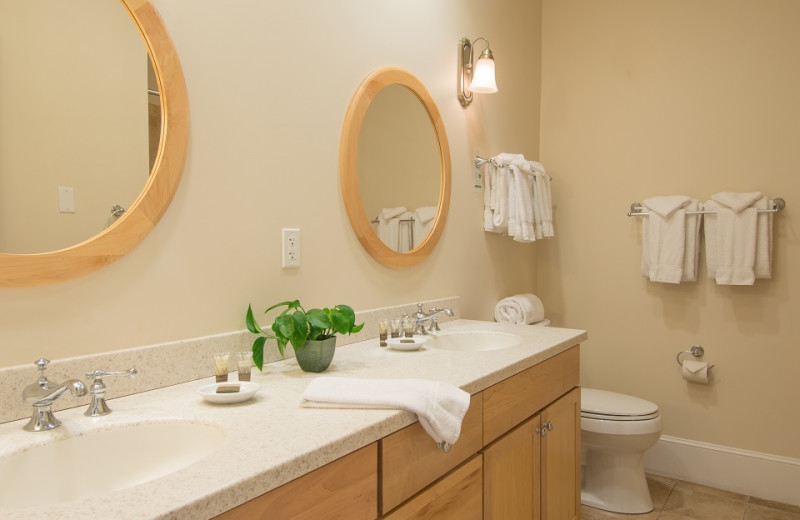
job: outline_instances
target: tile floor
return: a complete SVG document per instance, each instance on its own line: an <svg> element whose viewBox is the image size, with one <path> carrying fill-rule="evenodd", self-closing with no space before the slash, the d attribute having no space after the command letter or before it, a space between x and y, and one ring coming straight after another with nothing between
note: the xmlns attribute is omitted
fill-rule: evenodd
<svg viewBox="0 0 800 520"><path fill-rule="evenodd" d="M655 508L652 512L640 515L617 514L582 506L582 520L800 520L800 506L781 504L688 482L652 475L648 475L648 482Z"/></svg>

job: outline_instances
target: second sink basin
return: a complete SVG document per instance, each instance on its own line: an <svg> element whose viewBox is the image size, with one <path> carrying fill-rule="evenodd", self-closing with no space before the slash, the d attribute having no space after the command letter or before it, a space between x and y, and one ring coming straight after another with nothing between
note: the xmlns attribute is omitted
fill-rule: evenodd
<svg viewBox="0 0 800 520"><path fill-rule="evenodd" d="M90 433L55 441L4 457L0 461L0 511L83 499L138 485L182 469L204 458L218 448L224 439L224 432L214 426L187 422L166 422L162 423L147 423Z"/></svg>
<svg viewBox="0 0 800 520"><path fill-rule="evenodd" d="M493 331L443 331L430 338L425 345L429 348L454 351L484 351L504 349L519 345L522 342L521 338L513 334Z"/></svg>

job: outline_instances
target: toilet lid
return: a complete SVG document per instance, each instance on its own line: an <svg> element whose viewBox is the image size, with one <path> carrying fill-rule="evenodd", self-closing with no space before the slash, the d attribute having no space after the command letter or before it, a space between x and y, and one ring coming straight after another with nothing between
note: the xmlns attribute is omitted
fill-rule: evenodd
<svg viewBox="0 0 800 520"><path fill-rule="evenodd" d="M658 416L658 408L656 404L640 398L618 393L588 388L581 388L581 413L582 417L610 420L647 420Z"/></svg>

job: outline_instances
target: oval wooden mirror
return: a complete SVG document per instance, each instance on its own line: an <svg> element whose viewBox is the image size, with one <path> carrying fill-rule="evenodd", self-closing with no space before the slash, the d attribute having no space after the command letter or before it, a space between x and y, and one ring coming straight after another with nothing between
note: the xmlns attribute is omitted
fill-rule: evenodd
<svg viewBox="0 0 800 520"><path fill-rule="evenodd" d="M160 101L160 133L157 128L153 134L160 137L157 145L153 145L152 167L142 190L124 213L99 233L79 243L54 251L18 254L5 252L0 253L0 286L32 286L54 283L78 277L104 266L123 256L142 240L157 223L166 210L176 190L182 174L187 148L189 123L187 91L178 56L157 10L148 0L120 0L123 10L127 12L144 41L158 88L149 95L156 94ZM93 106L91 110L108 110L108 106ZM147 69L143 67L142 74L147 75ZM98 153L90 149L86 153ZM110 134L116 129L108 128Z"/></svg>
<svg viewBox="0 0 800 520"><path fill-rule="evenodd" d="M345 117L340 147L340 178L344 201L352 227L362 245L375 260L391 268L407 268L416 265L428 256L438 242L444 227L449 207L451 167L448 140L438 109L421 81L407 71L397 68L383 68L366 77L354 94ZM377 227L388 223L389 210L394 220L394 233L400 235L399 243L387 240L387 235Z"/></svg>

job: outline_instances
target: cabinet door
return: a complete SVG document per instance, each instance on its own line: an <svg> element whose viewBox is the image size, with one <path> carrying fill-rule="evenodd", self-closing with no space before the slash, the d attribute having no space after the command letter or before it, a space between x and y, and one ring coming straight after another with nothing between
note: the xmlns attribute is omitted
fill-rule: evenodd
<svg viewBox="0 0 800 520"><path fill-rule="evenodd" d="M541 480L542 520L573 520L579 518L580 504L580 388L575 388L545 409L541 414L541 425L547 429L547 434L541 437L541 447L542 459ZM552 431L548 426L552 424Z"/></svg>
<svg viewBox="0 0 800 520"><path fill-rule="evenodd" d="M531 418L484 449L484 520L538 520L539 502L538 496L540 463L540 437L535 433L539 422L539 415Z"/></svg>
<svg viewBox="0 0 800 520"><path fill-rule="evenodd" d="M480 455L476 455L467 462L386 516L383 520L481 520L482 514L481 502L482 482L482 459Z"/></svg>

